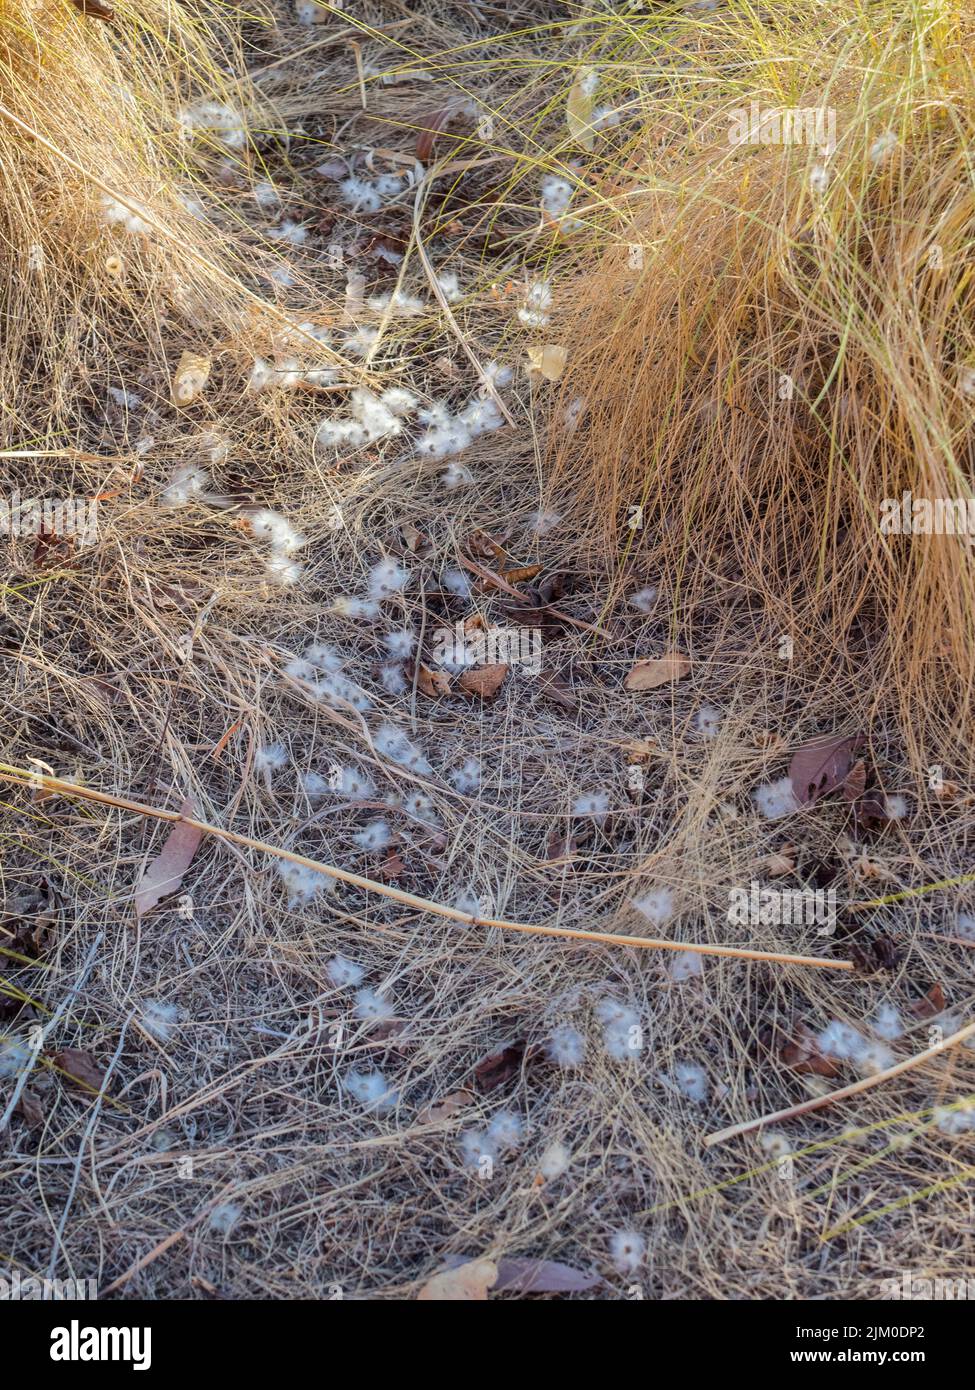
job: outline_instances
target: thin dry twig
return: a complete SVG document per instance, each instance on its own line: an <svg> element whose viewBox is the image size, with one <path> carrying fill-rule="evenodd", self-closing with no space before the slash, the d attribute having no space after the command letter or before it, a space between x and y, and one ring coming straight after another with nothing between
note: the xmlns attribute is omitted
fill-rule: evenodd
<svg viewBox="0 0 975 1390"><path fill-rule="evenodd" d="M880 1072L822 1096L818 1096L779 1111L744 1122L706 1136L704 1146L710 1147L773 1123L777 1123L810 1112L867 1090L885 1081L915 1068L975 1035L975 1021L937 1044Z"/></svg>
<svg viewBox="0 0 975 1390"><path fill-rule="evenodd" d="M381 895L422 912L427 912L469 925L491 927L522 934L545 936L646 949L659 949L845 971L855 969L852 961L753 950L746 948L648 938L537 924L526 924L479 916L427 899L254 838L171 811L101 792L60 779L0 763L0 779L17 785L34 786L50 792L65 794L170 823L182 823L211 836L303 866L358 888Z"/></svg>

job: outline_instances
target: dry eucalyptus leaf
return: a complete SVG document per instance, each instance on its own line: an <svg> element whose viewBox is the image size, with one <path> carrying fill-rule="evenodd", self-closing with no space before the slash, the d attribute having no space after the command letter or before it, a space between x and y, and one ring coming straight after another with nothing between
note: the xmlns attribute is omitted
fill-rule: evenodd
<svg viewBox="0 0 975 1390"><path fill-rule="evenodd" d="M509 671L509 666L503 662L462 672L458 679L458 689L467 695L484 700L494 698L498 693Z"/></svg>
<svg viewBox="0 0 975 1390"><path fill-rule="evenodd" d="M79 1084L84 1090L96 1092L101 1090L104 1080L104 1072L94 1060L90 1053L81 1049L73 1048L66 1048L52 1055L51 1060L55 1068Z"/></svg>
<svg viewBox="0 0 975 1390"><path fill-rule="evenodd" d="M181 889L183 876L191 863L202 839L202 831L181 821L175 823L160 852L147 866L136 887L134 899L136 913L140 918L150 911L164 898ZM180 808L182 816L192 816L196 807L187 799Z"/></svg>
<svg viewBox="0 0 975 1390"><path fill-rule="evenodd" d="M213 360L207 355L200 355L185 351L181 355L173 380L172 396L174 404L180 408L191 404L201 396L209 378Z"/></svg>
<svg viewBox="0 0 975 1390"><path fill-rule="evenodd" d="M429 698L434 698L451 693L451 679L448 673L441 671L435 671L428 668L421 662L416 668L417 688L421 693Z"/></svg>
<svg viewBox="0 0 975 1390"><path fill-rule="evenodd" d="M495 1284L498 1276L498 1269L495 1262L485 1259L471 1261L433 1276L423 1287L417 1296L417 1301L487 1301L487 1290Z"/></svg>
<svg viewBox="0 0 975 1390"><path fill-rule="evenodd" d="M551 382L559 380L563 373L567 362L567 349L563 346L551 344L542 346L530 346L525 349L529 362L529 371L538 372Z"/></svg>
<svg viewBox="0 0 975 1390"><path fill-rule="evenodd" d="M637 692L655 689L673 683L687 675L691 669L691 661L680 653L665 653L661 657L641 660L636 663L624 680L624 688L629 691Z"/></svg>
<svg viewBox="0 0 975 1390"><path fill-rule="evenodd" d="M822 796L843 787L854 766L854 754L864 740L861 734L847 735L831 735L813 740L796 751L790 764L789 775L795 796L800 805L812 805Z"/></svg>
<svg viewBox="0 0 975 1390"><path fill-rule="evenodd" d="M604 1281L598 1274L586 1273L559 1262L532 1258L503 1258L498 1265L498 1277L495 1287L498 1291L506 1290L521 1293L580 1292L603 1285Z"/></svg>
<svg viewBox="0 0 975 1390"><path fill-rule="evenodd" d="M429 1103L417 1113L417 1123L423 1125L449 1119L472 1103L475 1098L474 1094L468 1090L461 1089Z"/></svg>
<svg viewBox="0 0 975 1390"><path fill-rule="evenodd" d="M594 149L595 133L592 125L593 115L594 73L590 67L584 66L579 69L568 96L566 107L566 121L570 138L584 149L590 152Z"/></svg>

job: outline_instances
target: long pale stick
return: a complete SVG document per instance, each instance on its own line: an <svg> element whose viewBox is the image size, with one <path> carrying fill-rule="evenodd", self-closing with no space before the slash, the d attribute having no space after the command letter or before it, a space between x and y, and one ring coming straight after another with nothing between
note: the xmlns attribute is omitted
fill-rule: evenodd
<svg viewBox="0 0 975 1390"><path fill-rule="evenodd" d="M580 929L518 923L478 916L441 904L260 840L186 816L176 811L151 806L102 792L31 770L0 764L0 780L76 797L169 823L183 823L205 834L306 867L334 879L388 898L408 907L470 925L492 927L516 933L588 941L599 944L648 949L686 951L701 954L846 971L855 969L851 961L759 951L749 949L588 931Z"/></svg>
<svg viewBox="0 0 975 1390"><path fill-rule="evenodd" d="M765 1126L793 1118L860 1093L916 1067L975 1035L975 1021L935 1045L882 1071L839 1089L767 1115L743 1122L706 1136L703 1142L705 1147L710 1147Z"/></svg>

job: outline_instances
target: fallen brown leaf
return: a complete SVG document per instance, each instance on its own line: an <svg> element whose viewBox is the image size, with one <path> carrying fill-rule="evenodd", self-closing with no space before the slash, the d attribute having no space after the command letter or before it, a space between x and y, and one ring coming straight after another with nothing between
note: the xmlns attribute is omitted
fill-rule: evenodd
<svg viewBox="0 0 975 1390"><path fill-rule="evenodd" d="M466 694L483 700L494 698L498 693L510 669L506 663L499 663L464 671L458 678L457 685L459 690Z"/></svg>
<svg viewBox="0 0 975 1390"><path fill-rule="evenodd" d="M462 1089L451 1093L438 1100L431 1102L420 1110L417 1115L417 1123L423 1125L449 1119L470 1105L475 1099L474 1092Z"/></svg>
<svg viewBox="0 0 975 1390"><path fill-rule="evenodd" d="M691 669L691 663L688 658L678 653L666 653L658 658L643 659L637 662L624 680L624 688L629 691L636 692L654 689L673 683L687 675Z"/></svg>
<svg viewBox="0 0 975 1390"><path fill-rule="evenodd" d="M943 1012L946 1007L946 1000L943 986L940 982L936 982L921 999L915 1001L909 1006L909 1010L916 1018L923 1019L933 1017Z"/></svg>
<svg viewBox="0 0 975 1390"><path fill-rule="evenodd" d="M423 1287L417 1296L417 1301L487 1301L487 1290L495 1284L498 1276L498 1269L494 1262L486 1259L477 1259L434 1275Z"/></svg>
<svg viewBox="0 0 975 1390"><path fill-rule="evenodd" d="M790 763L789 774L794 794L800 805L813 805L821 796L843 787L853 767L853 755L864 740L861 734L848 735L831 735L814 740L796 751Z"/></svg>
<svg viewBox="0 0 975 1390"><path fill-rule="evenodd" d="M437 136L444 128L449 121L453 113L453 108L446 107L423 119L424 124L418 126L418 131L415 147L416 158L422 163L426 163L432 154L435 141Z"/></svg>
<svg viewBox="0 0 975 1390"><path fill-rule="evenodd" d="M94 1092L101 1091L104 1079L104 1072L86 1050L72 1048L66 1048L52 1055L51 1060L55 1068L79 1084L85 1089Z"/></svg>
<svg viewBox="0 0 975 1390"><path fill-rule="evenodd" d="M38 1097L29 1090L25 1090L21 1095L18 1105L18 1110L28 1127L32 1129L40 1127L44 1123L45 1113L44 1108Z"/></svg>
<svg viewBox="0 0 975 1390"><path fill-rule="evenodd" d="M832 1077L838 1075L839 1069L836 1063L822 1054L817 1043L816 1036L808 1026L799 1021L794 1031L794 1036L783 1043L779 1053L781 1060L790 1068L800 1074L813 1074L826 1077Z"/></svg>
<svg viewBox="0 0 975 1390"><path fill-rule="evenodd" d="M520 1039L504 1046L495 1052L484 1057L474 1068L473 1077L476 1085L482 1093L489 1093L508 1081L520 1071L526 1050L526 1043L524 1039Z"/></svg>
<svg viewBox="0 0 975 1390"><path fill-rule="evenodd" d="M434 671L428 668L421 662L417 668L417 689L428 698L437 698L451 693L451 680L448 673L441 671Z"/></svg>
<svg viewBox="0 0 975 1390"><path fill-rule="evenodd" d="M183 876L194 858L202 837L200 830L181 821L175 823L160 852L148 865L136 887L134 901L137 916L141 918L155 907L164 898L178 891L182 885ZM196 808L190 800L186 800L181 807L181 815L191 816Z"/></svg>

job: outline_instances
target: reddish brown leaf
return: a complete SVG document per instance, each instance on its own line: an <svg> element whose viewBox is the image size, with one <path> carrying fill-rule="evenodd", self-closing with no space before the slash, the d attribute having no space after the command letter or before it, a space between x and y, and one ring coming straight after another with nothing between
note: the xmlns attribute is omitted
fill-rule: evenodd
<svg viewBox="0 0 975 1390"><path fill-rule="evenodd" d="M571 860L575 858L577 850L576 840L557 831L553 831L548 838L546 849L546 860L551 861Z"/></svg>
<svg viewBox="0 0 975 1390"><path fill-rule="evenodd" d="M52 1055L51 1060L54 1066L88 1091L97 1092L103 1088L104 1072L94 1060L90 1053L81 1049L67 1048Z"/></svg>
<svg viewBox="0 0 975 1390"><path fill-rule="evenodd" d="M823 1055L818 1046L816 1035L801 1021L796 1025L793 1038L786 1039L780 1048L779 1055L783 1063L800 1074L812 1074L833 1078L840 1071L836 1063Z"/></svg>
<svg viewBox="0 0 975 1390"><path fill-rule="evenodd" d="M164 898L178 891L182 885L183 876L194 858L202 837L200 830L181 821L175 823L160 852L147 866L136 887L134 900L137 916L141 918L154 908ZM186 800L181 807L181 815L191 816L196 808L191 801Z"/></svg>
<svg viewBox="0 0 975 1390"><path fill-rule="evenodd" d="M44 1123L45 1113L44 1108L38 1097L29 1090L25 1090L21 1095L18 1105L18 1110L28 1127L32 1129L40 1127Z"/></svg>
<svg viewBox="0 0 975 1390"><path fill-rule="evenodd" d="M795 796L800 805L812 805L822 796L843 786L853 767L853 754L863 742L862 734L849 735L830 735L812 741L795 752L790 765L789 774Z"/></svg>
<svg viewBox="0 0 975 1390"><path fill-rule="evenodd" d="M452 108L446 107L430 116L423 118L425 124L419 128L415 146L416 159L423 163L427 163L432 154L435 141L437 136L447 124L453 113Z"/></svg>
<svg viewBox="0 0 975 1390"><path fill-rule="evenodd" d="M946 1007L944 988L940 982L936 982L921 999L916 1001L909 1006L910 1012L916 1017L920 1019L933 1017L943 1012Z"/></svg>
<svg viewBox="0 0 975 1390"><path fill-rule="evenodd" d="M377 873L378 877L385 882L395 882L402 878L405 872L405 863L396 848L388 848L385 857Z"/></svg>
<svg viewBox="0 0 975 1390"><path fill-rule="evenodd" d="M484 559L494 559L502 570L508 564L507 553L499 541L488 533L482 530L475 530L468 539L468 546L473 554Z"/></svg>
<svg viewBox="0 0 975 1390"><path fill-rule="evenodd" d="M499 663L465 671L458 678L458 689L467 695L484 700L496 697L510 669L506 663Z"/></svg>
<svg viewBox="0 0 975 1390"><path fill-rule="evenodd" d="M417 669L417 688L421 693L430 698L437 698L451 693L451 678L446 672L432 670L420 663ZM412 670L410 674L412 678Z"/></svg>
<svg viewBox="0 0 975 1390"><path fill-rule="evenodd" d="M506 1045L495 1052L483 1058L474 1068L473 1077L478 1089L485 1094L490 1093L519 1073L525 1055L526 1042L523 1038Z"/></svg>

